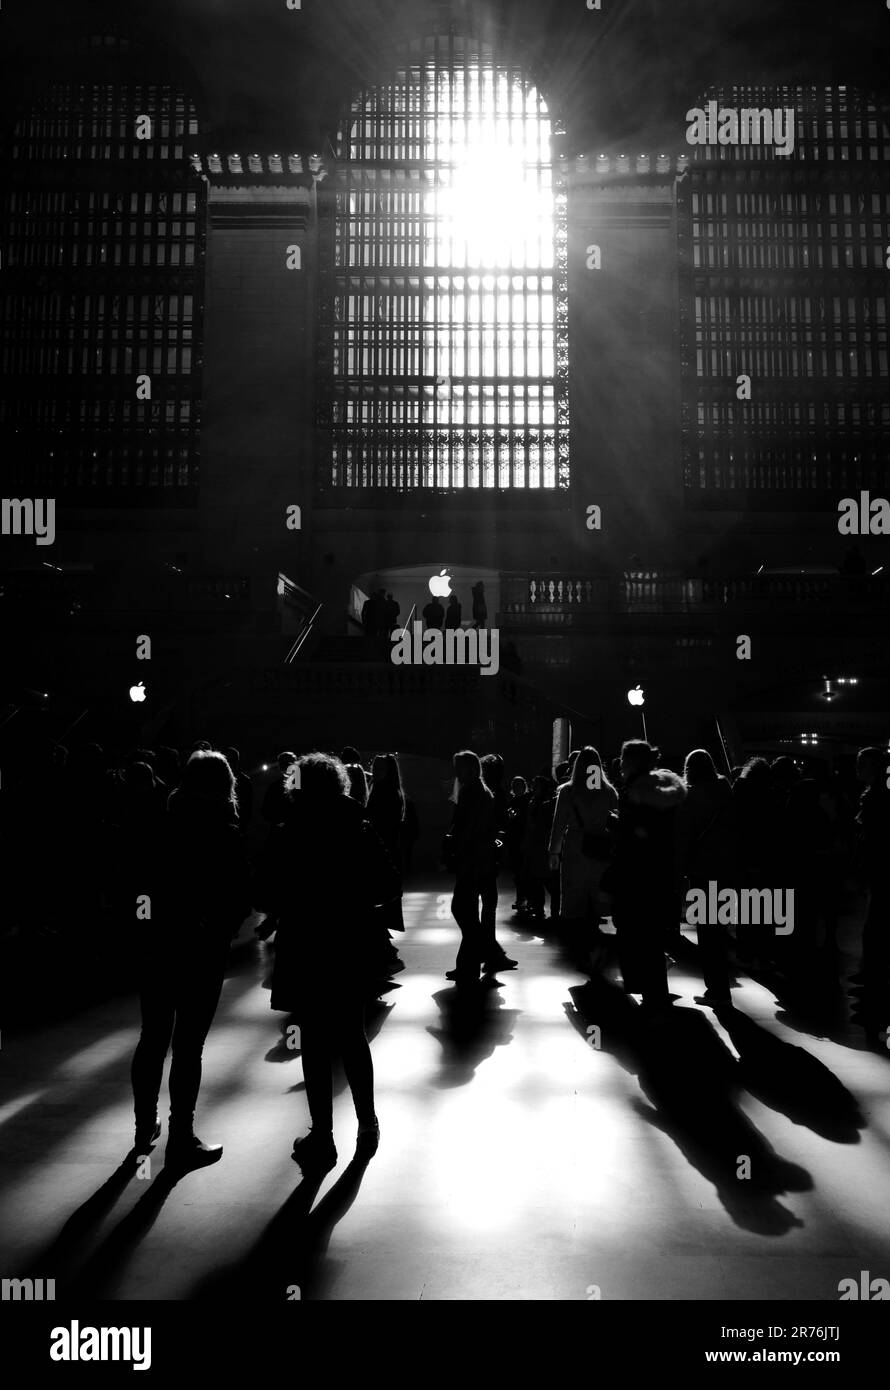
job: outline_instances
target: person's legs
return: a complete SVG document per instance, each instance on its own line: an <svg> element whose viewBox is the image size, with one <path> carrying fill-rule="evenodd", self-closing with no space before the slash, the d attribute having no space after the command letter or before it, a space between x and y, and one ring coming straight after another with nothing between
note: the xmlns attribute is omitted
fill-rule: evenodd
<svg viewBox="0 0 890 1390"><path fill-rule="evenodd" d="M333 1091L332 1078L333 1044L327 1024L320 1019L306 1018L301 1024L301 1057L306 1095L312 1126L312 1135L328 1137L332 1135L333 1124L332 1117Z"/></svg>
<svg viewBox="0 0 890 1390"><path fill-rule="evenodd" d="M487 874L480 881L481 911L480 918L481 932L484 943L484 958L504 954L496 938L496 915L498 900L497 878L495 874Z"/></svg>
<svg viewBox="0 0 890 1390"><path fill-rule="evenodd" d="M177 1007L172 1039L172 1055L170 1075L170 1134L176 1140L189 1140L193 1134L194 1115L202 1074L202 1053L218 1004L224 978L225 961L209 960L199 974L197 969L189 970L177 988Z"/></svg>
<svg viewBox="0 0 890 1390"><path fill-rule="evenodd" d="M527 889L527 902L533 917L537 919L542 919L544 914L545 890L544 880L539 875L529 875Z"/></svg>
<svg viewBox="0 0 890 1390"><path fill-rule="evenodd" d="M719 924L704 924L697 928L698 945L704 982L707 995L717 1001L727 1002L731 999L727 929Z"/></svg>
<svg viewBox="0 0 890 1390"><path fill-rule="evenodd" d="M339 1043L344 1069L352 1096L358 1122L361 1127L376 1126L373 1062L365 1029L364 1008L361 1003L353 1003L344 1009L339 1024Z"/></svg>
<svg viewBox="0 0 890 1390"><path fill-rule="evenodd" d="M159 1096L164 1064L173 1032L175 1016L175 1003L172 989L160 978L154 977L144 981L140 993L142 1024L139 1040L132 1059L131 1074L137 1135L144 1137L153 1134L157 1123Z"/></svg>
<svg viewBox="0 0 890 1390"><path fill-rule="evenodd" d="M462 980L478 979L482 960L482 935L479 911L480 886L474 879L456 880L451 906L451 910L461 932L461 943L458 950L455 968L456 976Z"/></svg>

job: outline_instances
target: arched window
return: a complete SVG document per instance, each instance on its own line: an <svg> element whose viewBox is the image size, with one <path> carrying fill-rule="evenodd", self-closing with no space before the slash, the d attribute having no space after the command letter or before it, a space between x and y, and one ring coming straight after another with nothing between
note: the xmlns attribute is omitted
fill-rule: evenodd
<svg viewBox="0 0 890 1390"><path fill-rule="evenodd" d="M555 489L568 486L565 206L551 151L551 124L542 96L515 67L496 65L489 52L449 35L415 41L404 50L392 79L355 97L339 131L339 169L322 214L323 264L319 421L330 437L330 452L322 464L322 487L391 489Z"/></svg>

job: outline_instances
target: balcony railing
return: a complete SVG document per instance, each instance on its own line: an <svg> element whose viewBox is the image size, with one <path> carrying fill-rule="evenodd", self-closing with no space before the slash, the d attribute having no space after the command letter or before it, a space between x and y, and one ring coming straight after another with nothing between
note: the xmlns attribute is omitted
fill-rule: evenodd
<svg viewBox="0 0 890 1390"><path fill-rule="evenodd" d="M501 581L501 603L498 622L506 628L526 626L564 628L593 615L648 613L702 614L730 609L755 610L773 607L827 607L839 611L890 605L890 574L867 575L817 574L767 574L687 577L664 572L640 570L612 576L584 576L555 573L503 574Z"/></svg>

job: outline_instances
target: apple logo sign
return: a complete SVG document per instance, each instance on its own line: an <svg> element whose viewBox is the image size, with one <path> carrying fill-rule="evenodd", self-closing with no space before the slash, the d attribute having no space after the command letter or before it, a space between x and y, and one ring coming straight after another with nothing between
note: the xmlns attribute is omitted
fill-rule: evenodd
<svg viewBox="0 0 890 1390"><path fill-rule="evenodd" d="M644 702L644 693L641 686L637 685L634 689L627 691L627 699L631 706L643 706Z"/></svg>
<svg viewBox="0 0 890 1390"><path fill-rule="evenodd" d="M136 703L145 701L146 697L146 691L143 683L141 680L138 684L134 685L129 688L129 696L131 700Z"/></svg>
<svg viewBox="0 0 890 1390"><path fill-rule="evenodd" d="M443 567L439 575L432 576L429 580L429 589L431 594L435 597L449 597L451 593L450 581L451 577Z"/></svg>

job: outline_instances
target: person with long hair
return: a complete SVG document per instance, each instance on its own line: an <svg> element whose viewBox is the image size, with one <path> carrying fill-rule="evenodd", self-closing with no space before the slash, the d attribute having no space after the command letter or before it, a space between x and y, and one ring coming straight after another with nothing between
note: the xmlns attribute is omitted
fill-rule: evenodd
<svg viewBox="0 0 890 1390"><path fill-rule="evenodd" d="M526 887L528 915L533 923L542 924L545 920L545 894L550 892L550 921L554 924L558 916L558 874L552 870L549 851L556 801L556 783L547 772L541 772L532 779L532 789L528 803L522 848L523 856L523 875Z"/></svg>
<svg viewBox="0 0 890 1390"><path fill-rule="evenodd" d="M461 987L478 984L481 966L486 965L486 974L494 974L494 964L488 961L490 943L483 929L481 917L481 904L496 874L496 847L497 829L494 797L482 778L482 766L477 754L468 749L454 754L453 763L457 784L457 800L451 827L446 839L446 862L456 875L451 910L462 936L455 967L445 975Z"/></svg>
<svg viewBox="0 0 890 1390"><path fill-rule="evenodd" d="M484 958L486 966L491 972L516 968L517 962L508 957L496 938L496 917L498 902L497 874L500 866L500 856L507 842L508 810L508 798L504 787L505 775L505 765L502 755L491 753L480 758L482 780L492 795L494 802L497 853L494 862L494 871L487 879L483 888L481 904L481 921L483 936L486 942Z"/></svg>
<svg viewBox="0 0 890 1390"><path fill-rule="evenodd" d="M373 1065L365 1028L365 1005L369 982L376 970L376 944L371 917L375 906L390 899L398 888L398 871L360 805L350 795L350 781L344 765L328 754L316 752L300 757L286 780L284 818L271 835L257 878L256 906L275 913L278 924L270 1006L291 1013L300 1027L303 1072L311 1121L310 1133L294 1142L294 1157L304 1172L326 1172L338 1162L333 1133L333 1059L341 1057L358 1119L358 1153L369 1157L379 1144L379 1124L375 1109Z"/></svg>
<svg viewBox="0 0 890 1390"><path fill-rule="evenodd" d="M563 926L587 955L599 941L600 884L613 852L612 828L618 805L618 794L605 772L600 754L594 746L585 746L574 760L570 781L558 788L549 845L550 869L560 875L560 910Z"/></svg>
<svg viewBox="0 0 890 1390"><path fill-rule="evenodd" d="M249 909L249 878L243 838L239 831L235 783L231 768L221 752L195 751L186 764L179 789L170 793L160 852L154 873L148 865L131 878L133 901L146 896L151 904L151 918L136 925L141 932L138 955L142 1026L131 1069L136 1123L135 1152L146 1154L159 1137L158 1102L166 1053L172 1049L169 1083L170 1119L166 1158L168 1167L187 1169L213 1162L222 1157L222 1145L203 1143L194 1133L194 1115L201 1081L203 1048L220 998L231 940Z"/></svg>
<svg viewBox="0 0 890 1390"><path fill-rule="evenodd" d="M376 755L372 763L371 789L367 799L367 818L381 839L392 862L401 869L402 859L402 838L406 801L399 762L395 754L385 753ZM400 879L398 891L389 902L383 904L378 914L379 925L387 931L404 931L402 908L402 885Z"/></svg>
<svg viewBox="0 0 890 1390"><path fill-rule="evenodd" d="M719 774L708 751L700 748L690 751L685 760L683 777L687 794L676 815L678 866L690 889L702 890L707 896L710 881L717 883L719 889L736 889L739 874L737 831L732 787L726 778ZM719 1007L731 1004L728 929L717 921L698 925L697 937L705 988L704 994L696 997L696 1002Z"/></svg>
<svg viewBox="0 0 890 1390"><path fill-rule="evenodd" d="M507 820L507 856L514 882L515 892L515 900L512 906L514 911L524 912L526 907L527 885L524 869L523 847L530 794L527 781L524 777L517 775L512 778L508 799Z"/></svg>
<svg viewBox="0 0 890 1390"><path fill-rule="evenodd" d="M654 1020L665 1014L671 1002L667 981L665 947L667 936L676 930L681 914L680 884L677 876L674 814L686 799L686 787L678 774L658 766L659 750L644 740L633 739L621 745L621 785L615 859L609 871L620 966L626 992L642 994L644 1009Z"/></svg>
<svg viewBox="0 0 890 1390"><path fill-rule="evenodd" d="M345 764L350 784L350 795L362 808L367 806L369 791L367 774L359 762Z"/></svg>

